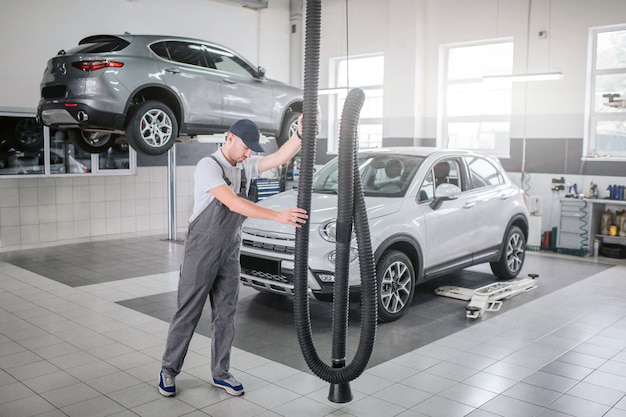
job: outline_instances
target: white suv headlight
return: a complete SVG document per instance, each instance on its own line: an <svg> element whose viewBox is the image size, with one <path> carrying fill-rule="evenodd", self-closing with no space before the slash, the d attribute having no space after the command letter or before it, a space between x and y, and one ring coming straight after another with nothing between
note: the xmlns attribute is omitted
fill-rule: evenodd
<svg viewBox="0 0 626 417"><path fill-rule="evenodd" d="M336 220L332 220L324 224L319 228L319 232L322 238L327 241L330 242L335 243L336 241Z"/></svg>
<svg viewBox="0 0 626 417"><path fill-rule="evenodd" d="M332 243L336 243L337 224L336 220L331 220L321 226L318 230L322 238L327 241ZM354 240L356 237L355 231L353 229L351 235L351 240Z"/></svg>

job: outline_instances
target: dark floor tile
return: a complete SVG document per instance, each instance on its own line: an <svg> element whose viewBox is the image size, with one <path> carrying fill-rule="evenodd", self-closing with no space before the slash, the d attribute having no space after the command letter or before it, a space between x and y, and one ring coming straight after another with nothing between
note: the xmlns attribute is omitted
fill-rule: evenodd
<svg viewBox="0 0 626 417"><path fill-rule="evenodd" d="M296 349L275 344L270 344L257 348L255 354L279 363L283 363L284 358L294 356L302 352L298 349Z"/></svg>
<svg viewBox="0 0 626 417"><path fill-rule="evenodd" d="M183 251L183 246L160 240L154 237L135 238L88 242L33 249L5 252L0 253L0 260L7 262L70 286L79 286L178 270Z"/></svg>

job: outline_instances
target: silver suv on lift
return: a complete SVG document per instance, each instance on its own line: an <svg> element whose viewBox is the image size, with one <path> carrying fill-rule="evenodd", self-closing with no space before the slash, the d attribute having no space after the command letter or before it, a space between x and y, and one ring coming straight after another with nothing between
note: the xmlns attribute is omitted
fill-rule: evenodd
<svg viewBox="0 0 626 417"><path fill-rule="evenodd" d="M84 38L72 49L60 51L48 61L41 83L41 98L38 105L37 117L44 125L67 131L68 136L83 150L93 153L102 153L114 143L117 136L125 135L128 142L136 151L151 155L159 155L169 151L178 136L192 136L225 132L234 121L243 118L255 120L264 135L275 137L280 146L286 141L302 110L302 90L283 83L266 78L264 69L253 65L235 51L217 44L197 39L168 36L122 34L124 35L97 35Z"/></svg>

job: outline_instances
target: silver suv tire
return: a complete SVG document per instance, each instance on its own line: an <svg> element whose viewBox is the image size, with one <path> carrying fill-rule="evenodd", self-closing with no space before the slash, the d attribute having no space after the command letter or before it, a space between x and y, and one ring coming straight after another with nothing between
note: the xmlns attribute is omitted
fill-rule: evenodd
<svg viewBox="0 0 626 417"><path fill-rule="evenodd" d="M285 116L280 134L278 136L276 139L278 147L280 147L290 139L293 134L297 131L298 125L298 118L300 114L299 112L288 112Z"/></svg>
<svg viewBox="0 0 626 417"><path fill-rule="evenodd" d="M130 113L125 130L127 141L136 151L149 155L160 155L165 153L174 145L178 132L178 125L177 120L172 110L166 105L160 102L151 100L136 104Z"/></svg>
<svg viewBox="0 0 626 417"><path fill-rule="evenodd" d="M100 132L88 132L77 129L69 129L67 133L71 141L80 149L89 153L101 153L106 151L115 143L116 136L112 134Z"/></svg>

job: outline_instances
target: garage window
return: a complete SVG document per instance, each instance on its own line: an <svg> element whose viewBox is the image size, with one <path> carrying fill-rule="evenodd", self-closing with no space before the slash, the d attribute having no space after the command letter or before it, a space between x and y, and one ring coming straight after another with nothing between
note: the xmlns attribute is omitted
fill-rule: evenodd
<svg viewBox="0 0 626 417"><path fill-rule="evenodd" d="M135 152L130 149L124 137L118 137L113 145L106 151L100 154L93 154L83 151L69 140L64 132L44 127L37 123L33 115L0 113L0 178L60 176L69 175L73 176L80 175L134 174L136 167Z"/></svg>
<svg viewBox="0 0 626 417"><path fill-rule="evenodd" d="M585 158L613 158L626 159L626 25L590 29L590 45L588 70L588 90L586 108L586 123L584 143L585 153Z"/></svg>
<svg viewBox="0 0 626 417"><path fill-rule="evenodd" d="M329 100L329 128L328 153L338 153L338 145L340 121L346 97L350 88L360 88L365 92L366 98L360 113L358 129L358 141L360 149L381 147L383 132L383 89L384 59L383 55L365 55L332 59L330 63L330 85L334 87Z"/></svg>
<svg viewBox="0 0 626 417"><path fill-rule="evenodd" d="M479 150L483 152L503 157L509 157L512 85L511 81L490 83L483 81L483 77L512 74L514 42L507 40L499 41L448 45L443 46L440 52L442 60L440 84L437 145L441 147Z"/></svg>

